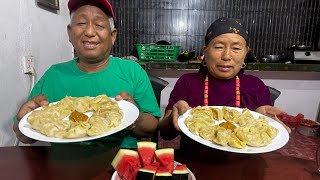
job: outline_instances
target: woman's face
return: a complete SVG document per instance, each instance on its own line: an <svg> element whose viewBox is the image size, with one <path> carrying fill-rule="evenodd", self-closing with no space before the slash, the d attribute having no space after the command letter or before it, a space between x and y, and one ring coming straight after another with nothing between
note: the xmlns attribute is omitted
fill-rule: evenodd
<svg viewBox="0 0 320 180"><path fill-rule="evenodd" d="M214 38L207 46L203 48L203 51L205 56L205 60L207 65L208 71L213 77L220 79L230 79L234 77L240 70L246 56L248 50L245 39L241 36L237 34L231 33L226 33L228 34L223 34Z"/></svg>

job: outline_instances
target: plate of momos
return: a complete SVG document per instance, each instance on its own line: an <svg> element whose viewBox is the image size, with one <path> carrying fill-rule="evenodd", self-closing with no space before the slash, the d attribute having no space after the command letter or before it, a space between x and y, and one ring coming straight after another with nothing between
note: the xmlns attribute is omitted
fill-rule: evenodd
<svg viewBox="0 0 320 180"><path fill-rule="evenodd" d="M256 112L250 110L246 108L241 108L222 106L209 106L207 107L199 106L194 108L190 109L178 118L178 125L183 133L192 139L200 143L209 147L225 151L239 153L263 153L276 150L284 146L289 141L289 135L286 129L277 121L271 118Z"/></svg>
<svg viewBox="0 0 320 180"><path fill-rule="evenodd" d="M127 101L123 100L118 101L105 95L100 95L96 97L91 97L87 96L83 97L75 97L67 96L59 101L58 102L50 103L48 106L40 107L26 114L19 122L19 130L25 135L33 139L41 141L61 143L78 142L92 140L111 135L124 129L133 124L138 117L139 111L135 105Z"/></svg>

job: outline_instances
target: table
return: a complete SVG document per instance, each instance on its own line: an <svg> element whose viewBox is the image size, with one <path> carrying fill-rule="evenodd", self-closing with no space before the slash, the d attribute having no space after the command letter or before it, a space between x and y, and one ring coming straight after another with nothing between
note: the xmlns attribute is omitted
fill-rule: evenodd
<svg viewBox="0 0 320 180"><path fill-rule="evenodd" d="M118 149L113 149L109 150L102 147L96 147L92 146L86 147L73 147L63 148L39 146L25 146L23 147L0 147L0 179L21 179L25 180L34 179L72 179L76 180L89 179L97 180L101 179L106 180L110 179L114 171L110 164ZM269 180L280 179L297 179L301 180L310 179L320 179L320 174L317 170L315 161L283 156L277 152L273 152L262 154L241 154L218 151L207 158L199 157L193 157L185 158L177 149L175 157L176 161L187 164L188 168L193 172L198 180L215 179L234 180L241 179L246 180L250 179L255 180L265 179Z"/></svg>

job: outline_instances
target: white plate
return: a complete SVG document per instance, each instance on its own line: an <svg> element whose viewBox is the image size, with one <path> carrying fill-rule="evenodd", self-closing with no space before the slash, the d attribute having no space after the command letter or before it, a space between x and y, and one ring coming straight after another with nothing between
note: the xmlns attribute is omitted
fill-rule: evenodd
<svg viewBox="0 0 320 180"><path fill-rule="evenodd" d="M190 169L187 168L187 169L189 173L188 180L196 180L195 176L194 175L190 170ZM117 171L115 171L112 176L111 179L112 180L120 180L122 179L118 176ZM181 163L174 161L174 166L178 165L182 164Z"/></svg>
<svg viewBox="0 0 320 180"><path fill-rule="evenodd" d="M189 131L188 127L184 124L185 119L190 115L191 109L190 109L178 118L178 124L183 133L185 134L192 139L200 143L209 147L225 151L239 153L247 153L249 154L270 152L278 149L282 147L287 143L289 139L289 135L286 129L279 123L273 119L259 113L252 111L249 112L255 117L253 118L258 118L259 116L263 116L269 121L269 125L270 125L278 129L278 133L276 137L272 140L272 143L266 146L262 147L252 147L248 146L244 149L239 149L228 146L224 146L212 143L212 142L204 139L197 135L196 135ZM242 108L230 107L226 107L229 109L234 109L240 112L242 112ZM223 106L209 106L221 109L222 109ZM217 124L221 123L223 121L216 123Z"/></svg>
<svg viewBox="0 0 320 180"><path fill-rule="evenodd" d="M91 136L78 138L70 139L66 139L51 137L46 136L35 130L30 125L27 120L28 116L33 112L30 112L23 117L20 121L19 124L19 128L20 130L24 135L36 140L48 142L65 143L86 141L96 139L107 136L111 135L124 129L134 123L137 118L139 114L139 111L137 107L133 104L129 102L124 100L119 100L121 101L116 101L118 104L120 109L122 110L124 115L121 123L118 127L114 128L107 132L103 134L96 136ZM90 115L93 113L89 113L86 115ZM36 109L36 110L41 109L41 107ZM109 98L113 100L115 99L113 98Z"/></svg>

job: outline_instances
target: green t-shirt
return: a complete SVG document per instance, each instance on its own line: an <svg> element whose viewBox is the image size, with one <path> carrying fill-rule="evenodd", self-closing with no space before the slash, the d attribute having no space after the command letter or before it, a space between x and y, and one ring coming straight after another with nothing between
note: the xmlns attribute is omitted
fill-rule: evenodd
<svg viewBox="0 0 320 180"><path fill-rule="evenodd" d="M110 56L110 61L108 66L104 69L95 73L87 73L82 71L78 68L76 59L64 63L56 64L50 67L41 78L34 87L29 97L29 99L39 94L44 94L48 99L49 103L55 102L60 100L66 96L71 96L78 97L89 96L94 97L103 94L105 94L110 97L114 97L122 91L126 91L132 96L136 103L140 112L144 112L149 113L157 117L160 117L160 111L149 79L146 73L138 63L132 61L124 60L120 58ZM104 146L107 144L113 146L118 146L131 148L135 148L137 139L129 136L129 131L124 130L111 136L110 136L92 141L80 143L83 144L87 144L98 143Z"/></svg>

